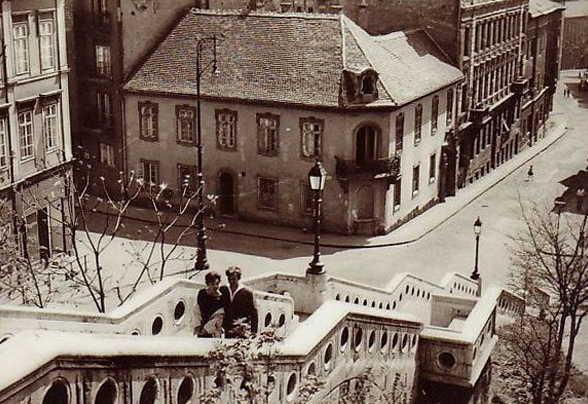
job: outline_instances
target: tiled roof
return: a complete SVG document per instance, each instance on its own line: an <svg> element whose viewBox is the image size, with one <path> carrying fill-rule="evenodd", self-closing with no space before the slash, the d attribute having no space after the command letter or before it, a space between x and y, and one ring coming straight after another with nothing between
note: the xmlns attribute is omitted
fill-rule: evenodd
<svg viewBox="0 0 588 404"><path fill-rule="evenodd" d="M588 16L588 0L577 0L575 1L569 1L565 3L565 7L564 16L565 18L582 17Z"/></svg>
<svg viewBox="0 0 588 404"><path fill-rule="evenodd" d="M529 11L530 15L534 18L551 13L557 10L564 9L564 6L555 2L548 0L530 0L529 5Z"/></svg>
<svg viewBox="0 0 588 404"><path fill-rule="evenodd" d="M401 33L379 37L372 37L343 15L257 13L241 14L234 12L210 11L192 9L144 62L126 84L125 90L187 95L196 95L196 44L199 37L222 34L225 38L217 45L218 74L213 74L209 68L201 78L201 94L205 97L253 101L280 102L309 106L342 107L345 103L341 100L343 69L362 70L371 67L379 74L378 99L366 105L399 105L448 85L461 78L461 72L448 64L435 44L421 30L407 34ZM210 62L212 53L209 47L203 54L203 64Z"/></svg>

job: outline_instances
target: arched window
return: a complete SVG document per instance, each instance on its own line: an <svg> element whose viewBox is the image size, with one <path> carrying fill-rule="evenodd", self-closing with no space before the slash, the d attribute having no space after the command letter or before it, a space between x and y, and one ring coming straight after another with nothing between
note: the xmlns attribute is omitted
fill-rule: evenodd
<svg viewBox="0 0 588 404"><path fill-rule="evenodd" d="M378 129L370 125L366 125L359 128L356 135L356 163L358 166L362 166L376 159L377 153Z"/></svg>
<svg viewBox="0 0 588 404"><path fill-rule="evenodd" d="M145 383L142 389L140 397L139 404L153 404L156 402L158 395L158 386L156 380L151 376Z"/></svg>
<svg viewBox="0 0 588 404"><path fill-rule="evenodd" d="M42 404L69 404L69 396L68 389L64 382L60 380L55 380L45 394Z"/></svg>
<svg viewBox="0 0 588 404"><path fill-rule="evenodd" d="M94 400L95 404L116 404L116 395L117 391L115 383L112 380L108 379L101 385L98 391Z"/></svg>
<svg viewBox="0 0 588 404"><path fill-rule="evenodd" d="M178 389L177 398L177 404L186 404L190 401L194 394L194 380L190 377L185 377L182 381Z"/></svg>

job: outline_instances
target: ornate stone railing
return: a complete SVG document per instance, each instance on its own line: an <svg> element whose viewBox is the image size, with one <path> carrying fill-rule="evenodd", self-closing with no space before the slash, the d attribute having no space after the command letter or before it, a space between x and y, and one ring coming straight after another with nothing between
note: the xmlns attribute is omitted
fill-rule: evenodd
<svg viewBox="0 0 588 404"><path fill-rule="evenodd" d="M195 325L194 321L197 293L204 286L196 282L179 279L169 278L149 288L136 294L134 298L123 305L106 314L89 313L67 310L53 310L11 306L0 306L0 342L23 330L30 329L38 329L107 334L158 335L177 335L192 336ZM294 304L291 297L255 291L260 325L261 329L272 326L278 327L284 335L294 318Z"/></svg>
<svg viewBox="0 0 588 404"><path fill-rule="evenodd" d="M0 368L0 403L42 402L50 394L54 404L69 403L91 404L98 401L102 404L154 403L168 401L185 404L216 387L217 379L211 369L208 354L216 344L233 344L234 340L197 339L179 336L154 336L103 335L46 331L28 331L20 334L0 346L0 362L19 365ZM260 373L255 375L255 383L271 383L268 403L287 403L297 398L302 384L312 374L324 383L312 402L321 402L334 390L338 396L341 383L360 374L367 369L382 365L387 371L379 387L386 389L396 388L397 378L405 379L408 395L412 391L417 346L422 325L419 320L409 315L331 301L324 304L281 343L277 346L273 374ZM241 386L241 380L236 376L231 376L226 386ZM22 361L22 352L26 352L27 361ZM232 402L229 394L224 402Z"/></svg>

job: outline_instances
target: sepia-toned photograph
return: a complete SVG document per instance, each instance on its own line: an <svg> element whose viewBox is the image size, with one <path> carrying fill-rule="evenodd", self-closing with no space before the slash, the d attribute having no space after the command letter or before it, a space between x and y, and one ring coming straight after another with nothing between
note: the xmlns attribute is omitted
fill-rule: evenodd
<svg viewBox="0 0 588 404"><path fill-rule="evenodd" d="M0 0L0 404L588 404L588 0Z"/></svg>

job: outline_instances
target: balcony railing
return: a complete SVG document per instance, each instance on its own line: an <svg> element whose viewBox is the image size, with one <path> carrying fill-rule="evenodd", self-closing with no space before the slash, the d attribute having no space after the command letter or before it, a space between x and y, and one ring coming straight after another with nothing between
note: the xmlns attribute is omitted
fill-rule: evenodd
<svg viewBox="0 0 588 404"><path fill-rule="evenodd" d="M361 163L356 160L349 160L336 157L336 174L339 179L370 179L387 179L391 182L395 182L400 173L400 156L392 156L392 157L370 160Z"/></svg>

